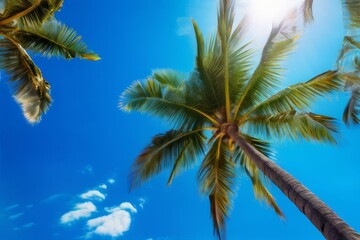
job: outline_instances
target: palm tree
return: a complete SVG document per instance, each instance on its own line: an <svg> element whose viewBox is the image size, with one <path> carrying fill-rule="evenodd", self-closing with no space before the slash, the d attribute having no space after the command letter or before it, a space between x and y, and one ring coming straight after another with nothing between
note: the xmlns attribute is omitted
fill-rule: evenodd
<svg viewBox="0 0 360 240"><path fill-rule="evenodd" d="M341 0L342 4L342 9L345 32L342 49L337 60L337 68L339 72L341 72L342 79L345 83L345 90L351 93L351 96L343 112L343 122L348 126L351 124L360 124L360 38L359 40L360 32L360 4L358 0ZM312 13L312 6L313 0L304 0L303 9L304 16L308 16L305 22L310 22L313 20Z"/></svg>
<svg viewBox="0 0 360 240"><path fill-rule="evenodd" d="M34 63L27 50L47 56L59 56L69 59L76 57L92 60L96 60L100 59L97 54L87 50L86 46L81 40L74 30L59 22L54 17L54 13L62 8L63 0L5 0L3 8L0 14L0 68L5 70L8 75L13 87L15 91L15 99L22 106L23 113L28 121L32 123L40 121L41 115L46 112L51 102L50 91L50 84L43 77L41 71Z"/></svg>
<svg viewBox="0 0 360 240"><path fill-rule="evenodd" d="M182 171L199 164L198 179L201 192L209 197L211 214L215 232L219 239L224 239L226 220L232 207L232 198L235 193L239 171L244 171L251 180L256 198L266 201L280 217L284 216L264 184L265 177L271 179L283 192L309 219L327 239L359 239L360 236L320 200L293 177L270 160L272 154L268 138L299 140L303 139L335 144L337 131L335 119L306 111L313 100L341 87L342 83L338 78L336 71L327 71L306 82L293 85L285 89L275 92L280 85L281 62L293 48L297 37L290 17L273 28L263 50L259 64L253 70L251 61L253 53L245 39L247 22L246 17L234 28L234 0L220 0L217 34L205 44L201 33L195 21L193 22L197 43L196 69L187 77L173 70L157 70L144 81L136 81L121 94L120 107L126 111L134 110L165 118L173 124L173 129L155 136L152 141L137 158L132 167L130 178L131 189L139 186L145 181L165 169L170 169L168 184ZM199 158L203 159L198 163Z"/></svg>

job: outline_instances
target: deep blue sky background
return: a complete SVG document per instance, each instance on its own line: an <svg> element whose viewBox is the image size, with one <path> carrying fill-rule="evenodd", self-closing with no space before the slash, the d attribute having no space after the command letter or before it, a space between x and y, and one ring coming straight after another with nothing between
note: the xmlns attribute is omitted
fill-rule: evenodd
<svg viewBox="0 0 360 240"><path fill-rule="evenodd" d="M86 225L87 220L107 214L105 209L128 201L137 209L137 213L131 213L131 226L119 239L152 240L198 240L213 239L208 200L199 194L195 180L196 170L184 173L176 179L171 187L166 187L167 174L160 175L133 192L128 193L127 177L132 161L149 142L152 136L167 129L167 124L157 119L135 113L123 113L117 107L120 93L135 80L142 79L158 68L173 68L187 73L194 67L195 39L185 20L193 16L206 33L215 29L216 0L167 0L111 1L102 2L79 0L75 1L65 0L63 9L56 15L59 20L76 29L91 49L100 54L103 60L96 62L77 60L68 61L35 57L35 61L52 87L53 105L40 123L33 126L25 121L20 109L11 96L6 75L2 72L0 84L0 237L5 240L58 239L79 239L91 232ZM360 232L360 175L360 158L358 154L360 131L359 127L347 129L341 125L342 132L341 145L337 147L303 142L299 143L285 142L276 144L278 164L302 182L352 226ZM268 207L255 201L249 180L244 176L235 202L235 207L228 222L227 239L282 240L324 239L317 231L286 197L272 185L271 189L287 219L284 223ZM340 2L336 0L314 0L315 23L307 27L300 40L296 52L289 57L284 86L300 81L305 81L318 74L333 68L342 42L343 31ZM75 204L85 202L80 195L90 190L97 190L106 195L106 200L93 201L98 210L90 216L65 225L60 222L61 216L74 209ZM311 111L340 118L348 97L348 94L335 94L316 103ZM99 188L100 184L107 184L107 189ZM98 234L91 239L102 239ZM112 237L102 236L106 240ZM112 184L109 179L116 180Z"/></svg>

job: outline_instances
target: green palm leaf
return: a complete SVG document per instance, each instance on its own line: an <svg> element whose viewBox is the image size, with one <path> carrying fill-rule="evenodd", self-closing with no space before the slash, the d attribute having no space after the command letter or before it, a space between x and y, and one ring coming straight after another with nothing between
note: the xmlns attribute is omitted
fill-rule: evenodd
<svg viewBox="0 0 360 240"><path fill-rule="evenodd" d="M304 83L298 83L278 92L264 101L255 106L251 109L247 111L244 116L247 116L253 114L270 114L279 113L292 110L293 108L297 108L301 110L308 108L312 102L318 97L322 97L326 94L336 90L340 90L343 85L342 81L339 78L336 71L328 71L321 74Z"/></svg>
<svg viewBox="0 0 360 240"><path fill-rule="evenodd" d="M20 103L24 114L28 121L33 123L39 121L41 116L49 107L51 100L49 93L50 89L50 85L43 78L40 70L34 63L25 50L14 42L4 39L0 39L0 67L5 70L10 77L10 81L14 82L15 96L16 101Z"/></svg>
<svg viewBox="0 0 360 240"><path fill-rule="evenodd" d="M173 167L169 179L168 184L170 184L175 176L182 170L187 169L193 165L196 162L198 155L203 154L204 150L204 140L203 129L199 129L191 132L185 132L174 130L169 131L164 134L161 134L154 137L151 144L141 153L133 164L130 179L131 188L139 186L149 178L166 168Z"/></svg>
<svg viewBox="0 0 360 240"><path fill-rule="evenodd" d="M98 55L92 52L87 50L86 44L82 41L80 36L77 36L76 32L72 29L60 23L55 20L51 20L40 26L32 24L28 24L15 34L16 39L22 44L22 46L36 52L39 52L48 57L53 56L61 56L67 59L78 57L83 58L90 60L98 60L100 59Z"/></svg>
<svg viewBox="0 0 360 240"><path fill-rule="evenodd" d="M326 142L336 144L336 140L335 135L339 132L336 123L336 119L326 116L309 113L296 112L295 110L291 110L291 111L280 113L273 115L260 115L249 118L246 123L247 124L246 128L249 133L260 135L264 135L269 138L298 140L301 138L307 140L312 140L320 142Z"/></svg>
<svg viewBox="0 0 360 240"><path fill-rule="evenodd" d="M228 145L219 137L212 145L208 151L199 169L198 176L201 192L209 195L211 214L214 226L214 230L218 237L222 240L225 230L225 221L228 216L232 206L232 201L231 201L237 182L234 162L230 161L230 151Z"/></svg>
<svg viewBox="0 0 360 240"><path fill-rule="evenodd" d="M192 126L196 122L204 123L206 121L217 123L215 119L203 112L197 109L197 102L188 103L186 96L188 91L183 88L172 89L160 84L159 82L149 78L143 83L138 81L128 88L124 92L121 96L120 105L119 103L120 108L126 111L134 110L147 113L165 118L174 123L181 122L181 126Z"/></svg>

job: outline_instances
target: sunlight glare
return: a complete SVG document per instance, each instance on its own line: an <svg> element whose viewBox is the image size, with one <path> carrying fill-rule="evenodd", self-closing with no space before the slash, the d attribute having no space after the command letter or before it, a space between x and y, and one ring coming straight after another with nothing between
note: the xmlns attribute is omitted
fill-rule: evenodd
<svg viewBox="0 0 360 240"><path fill-rule="evenodd" d="M265 22L263 23L269 22L273 23L274 21L278 22L282 20L288 13L296 7L298 7L301 1L297 0L252 0L250 3L250 14L253 19L258 22Z"/></svg>

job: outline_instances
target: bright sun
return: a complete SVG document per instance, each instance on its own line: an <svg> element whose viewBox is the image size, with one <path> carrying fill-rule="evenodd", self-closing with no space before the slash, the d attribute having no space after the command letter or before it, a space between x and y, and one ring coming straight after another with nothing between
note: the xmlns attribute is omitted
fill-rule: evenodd
<svg viewBox="0 0 360 240"><path fill-rule="evenodd" d="M272 22L276 21L278 22L282 20L287 14L287 13L293 9L298 6L301 1L302 0L251 0L250 2L249 0L250 13L251 17L256 21L263 22Z"/></svg>

